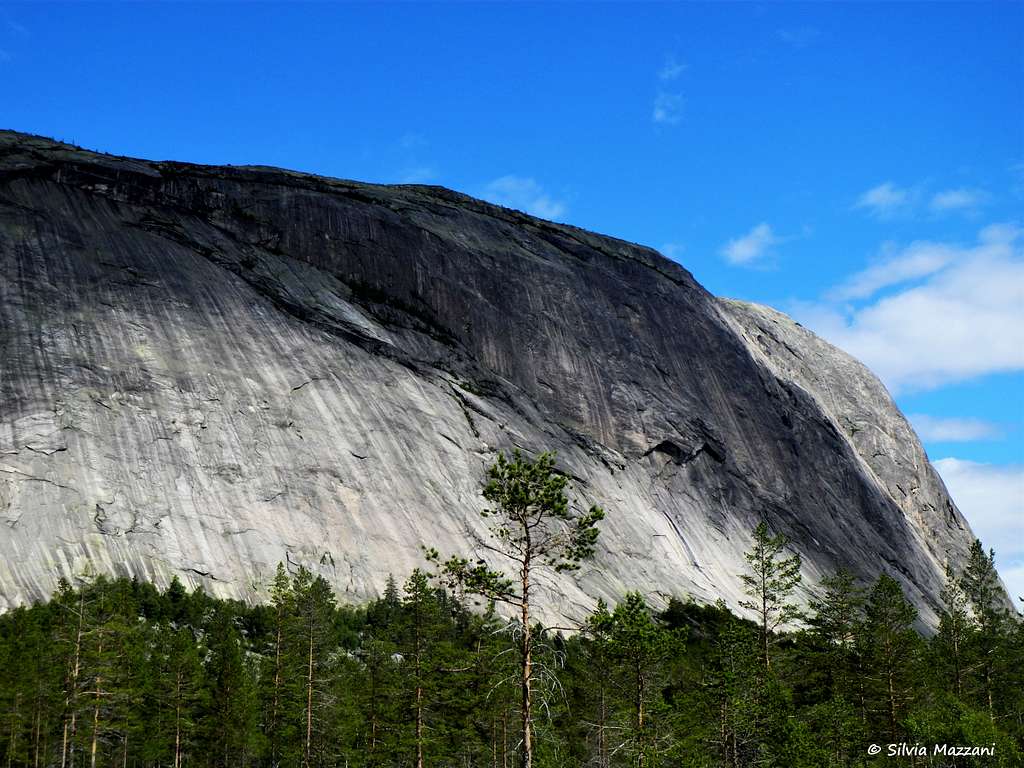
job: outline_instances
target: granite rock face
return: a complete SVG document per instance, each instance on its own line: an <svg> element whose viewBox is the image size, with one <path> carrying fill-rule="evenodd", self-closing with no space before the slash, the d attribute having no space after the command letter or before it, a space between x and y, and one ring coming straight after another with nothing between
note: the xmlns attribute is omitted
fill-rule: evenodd
<svg viewBox="0 0 1024 768"><path fill-rule="evenodd" d="M325 576L345 599L359 600L379 593L389 572L401 576L422 563L421 543L459 553L480 528L480 480L499 449L556 450L581 504L600 503L607 511L596 559L577 574L542 580L547 616L581 614L600 596L614 601L627 589L738 604L742 555L759 518L791 537L811 581L843 564L866 579L884 571L896 576L931 625L946 562L961 563L973 537L912 432L878 381L863 366L770 309L715 299L684 269L649 249L533 218L436 187L367 185L259 167L210 167L115 158L8 131L0 134L0 609L46 596L59 578L90 569L168 582L172 575L221 595L260 599L277 563L302 564Z"/></svg>

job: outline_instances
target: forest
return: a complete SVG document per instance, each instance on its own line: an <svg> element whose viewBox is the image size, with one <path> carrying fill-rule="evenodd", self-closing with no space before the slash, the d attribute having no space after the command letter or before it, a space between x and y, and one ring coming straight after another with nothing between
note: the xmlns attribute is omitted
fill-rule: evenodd
<svg viewBox="0 0 1024 768"><path fill-rule="evenodd" d="M279 564L265 603L252 605L187 589L175 578L165 590L140 580L83 575L62 583L49 601L0 615L0 765L10 768L129 766L399 768L584 768L698 766L1016 766L1024 764L1024 624L1007 608L991 553L975 542L963 571L948 573L938 631L926 637L916 630L918 613L896 580L886 575L867 585L842 570L816 584L808 608L795 598L802 586L799 559L765 522L758 525L740 579L750 620L737 617L723 605L700 605L681 596L655 608L641 593L628 593L612 606L599 601L588 618L570 627L544 627L531 615L532 568L572 569L593 553L602 511L574 512L551 456L502 458L491 469L484 490L493 536L489 545L510 559L509 577L472 557L442 557L427 548L424 568L388 582L382 597L364 605L343 605L323 577Z"/></svg>

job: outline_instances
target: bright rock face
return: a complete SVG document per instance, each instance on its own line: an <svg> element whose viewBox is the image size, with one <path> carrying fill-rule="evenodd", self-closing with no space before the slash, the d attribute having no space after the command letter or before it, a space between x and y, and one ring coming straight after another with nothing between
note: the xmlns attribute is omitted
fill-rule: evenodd
<svg viewBox="0 0 1024 768"><path fill-rule="evenodd" d="M714 298L683 269L652 250L502 209L440 188L359 184L265 168L216 168L108 157L20 134L0 133L0 609L46 596L59 578L91 569L166 582L174 575L220 595L260 599L278 561L305 565L326 577L344 598L357 601L379 593L389 572L400 577L422 562L421 544L462 553L482 528L480 482L499 449L556 450L581 502L606 508L597 558L577 573L542 579L546 616L579 615L599 596L614 601L627 589L738 604L744 551L759 518L790 537L812 582L842 564L868 580L884 570L898 578L931 625L947 561L960 564L973 537L906 422L875 377L853 360L772 310Z"/></svg>

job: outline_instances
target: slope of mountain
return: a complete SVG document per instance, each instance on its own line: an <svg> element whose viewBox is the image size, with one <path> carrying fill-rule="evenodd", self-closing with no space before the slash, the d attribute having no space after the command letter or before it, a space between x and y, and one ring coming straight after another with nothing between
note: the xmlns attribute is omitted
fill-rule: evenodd
<svg viewBox="0 0 1024 768"><path fill-rule="evenodd" d="M738 603L743 552L760 517L791 538L810 581L842 564L868 579L885 570L898 578L931 624L946 562L961 563L973 537L906 422L875 377L853 360L770 309L715 299L684 269L649 249L533 218L436 187L368 185L261 167L211 167L110 157L19 133L0 134L0 608L47 595L59 577L89 568L166 582L173 574L223 596L260 597L277 561L306 565L327 577L343 596L356 600L379 592L389 572L402 575L421 562L421 543L461 552L480 526L480 479L499 449L556 450L581 500L607 508L597 558L578 573L542 581L548 614L582 612L600 595L613 600L628 588Z"/></svg>

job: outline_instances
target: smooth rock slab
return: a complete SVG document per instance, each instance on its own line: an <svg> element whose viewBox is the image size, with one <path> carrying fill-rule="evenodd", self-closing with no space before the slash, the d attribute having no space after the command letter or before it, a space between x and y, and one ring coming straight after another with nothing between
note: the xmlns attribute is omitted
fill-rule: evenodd
<svg viewBox="0 0 1024 768"><path fill-rule="evenodd" d="M167 582L174 575L219 595L261 599L279 560L323 574L346 600L378 595L389 573L401 577L423 562L421 545L465 553L482 528L480 482L499 449L556 450L582 504L600 503L607 511L596 559L576 574L542 579L545 617L581 616L599 596L612 601L637 588L660 602L674 595L737 605L749 534L761 517L793 540L809 584L842 564L867 580L887 571L902 582L928 625L933 625L945 562L962 563L973 536L892 400L866 368L772 310L714 298L681 267L646 248L537 219L434 187L366 185L264 168L217 168L107 157L19 133L0 135L0 608L43 598L64 577L89 569Z"/></svg>

